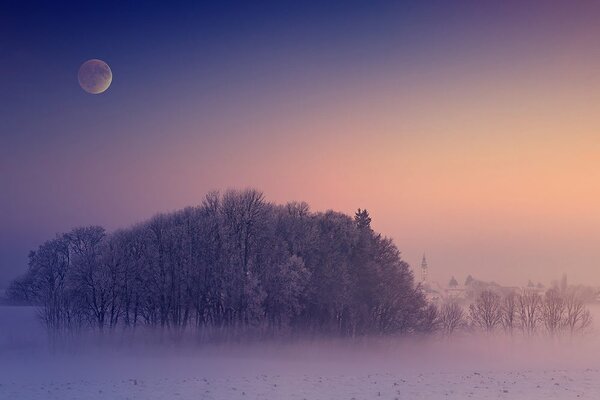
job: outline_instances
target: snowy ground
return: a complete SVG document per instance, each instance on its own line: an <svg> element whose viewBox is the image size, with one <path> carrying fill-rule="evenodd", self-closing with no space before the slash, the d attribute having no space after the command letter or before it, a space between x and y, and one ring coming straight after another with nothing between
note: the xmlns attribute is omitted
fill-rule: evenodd
<svg viewBox="0 0 600 400"><path fill-rule="evenodd" d="M195 400L264 399L269 400L292 399L432 399L600 399L600 361L596 360L600 347L597 339L581 343L564 343L536 341L527 343L488 338L479 340L470 337L463 340L403 342L383 340L366 342L306 341L289 344L246 344L200 347L191 343L159 344L146 340L143 345L131 345L85 342L59 349L49 349L44 335L37 331L36 324L21 309L2 309L0 313L0 399L20 400L51 399L128 399Z"/></svg>
<svg viewBox="0 0 600 400"><path fill-rule="evenodd" d="M226 376L218 378L207 378L200 376L185 379L163 378L148 380L129 378L106 380L70 380L26 383L4 382L0 387L0 398L5 399L149 399L213 399L217 400L232 399L374 399L521 399L573 399L580 398L597 399L600 394L600 374L598 370L569 371L550 370L544 371L494 372L401 374L339 375L310 374L258 375Z"/></svg>

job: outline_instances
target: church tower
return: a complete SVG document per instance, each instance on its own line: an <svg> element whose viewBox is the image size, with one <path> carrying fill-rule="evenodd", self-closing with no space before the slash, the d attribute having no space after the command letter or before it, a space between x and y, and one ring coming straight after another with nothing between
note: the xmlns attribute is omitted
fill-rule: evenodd
<svg viewBox="0 0 600 400"><path fill-rule="evenodd" d="M424 254L422 259L421 266L421 281L424 286L427 282L428 274L428 266L425 254Z"/></svg>

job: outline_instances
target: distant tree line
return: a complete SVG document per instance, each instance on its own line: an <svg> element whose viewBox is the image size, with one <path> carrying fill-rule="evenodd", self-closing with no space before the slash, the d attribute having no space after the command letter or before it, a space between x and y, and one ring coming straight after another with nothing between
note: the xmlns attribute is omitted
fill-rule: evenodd
<svg viewBox="0 0 600 400"><path fill-rule="evenodd" d="M519 293L514 291L503 294L498 293L492 290L483 290L467 308L463 308L457 300L450 299L441 304L437 312L436 327L442 332L447 335L462 331L478 331L487 333L504 332L510 335L521 333L528 336L540 334L555 337L566 334L573 335L584 333L591 327L592 319L590 312L586 307L584 294L576 288L565 288L561 289L557 288L551 288L542 295L532 289L527 289Z"/></svg>
<svg viewBox="0 0 600 400"><path fill-rule="evenodd" d="M368 212L359 209L354 217L331 211L312 213L306 203L273 204L265 200L261 192L253 190L208 193L201 205L168 214L157 215L146 222L111 233L99 226L81 227L49 240L30 253L27 273L13 282L9 290L10 297L38 305L43 323L51 330L96 329L102 331L143 326L168 329L191 329L219 331L254 329L275 333L285 331L314 332L348 336L371 334L404 334L433 331L438 313L434 306L428 304L421 289L415 284L411 270L392 241L374 232Z"/></svg>

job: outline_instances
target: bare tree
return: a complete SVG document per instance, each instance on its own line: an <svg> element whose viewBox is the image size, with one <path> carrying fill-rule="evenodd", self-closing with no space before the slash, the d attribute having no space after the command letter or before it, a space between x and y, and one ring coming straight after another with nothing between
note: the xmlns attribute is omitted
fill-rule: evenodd
<svg viewBox="0 0 600 400"><path fill-rule="evenodd" d="M548 334L551 336L556 336L559 332L563 325L563 319L565 312L565 303L560 291L557 289L548 289L541 304L541 318Z"/></svg>
<svg viewBox="0 0 600 400"><path fill-rule="evenodd" d="M501 309L502 305L500 296L491 290L483 290L480 294L475 303L470 305L469 310L469 316L473 325L489 333L493 331L496 327L500 325L502 321L502 314Z"/></svg>
<svg viewBox="0 0 600 400"><path fill-rule="evenodd" d="M57 331L67 329L76 329L81 326L83 317L77 292L73 290L70 280L70 273L71 259L68 242L63 236L59 236L54 239L46 242L35 251L30 253L28 276L27 280L31 285L30 290L31 296L35 299L34 304L39 305L39 314L45 326L51 331Z"/></svg>
<svg viewBox="0 0 600 400"><path fill-rule="evenodd" d="M434 304L430 303L423 311L422 315L422 319L418 327L418 332L422 333L429 334L437 332L440 327L440 316L438 307Z"/></svg>
<svg viewBox="0 0 600 400"><path fill-rule="evenodd" d="M463 328L466 324L465 314L462 307L454 300L450 300L450 301L443 303L439 311L438 316L438 320L439 326L441 330L444 335L449 335L453 334L457 330Z"/></svg>
<svg viewBox="0 0 600 400"><path fill-rule="evenodd" d="M577 290L567 290L564 301L565 312L564 319L564 325L571 335L573 335L579 332L583 332L590 327L592 321L590 312L586 307L581 295Z"/></svg>
<svg viewBox="0 0 600 400"><path fill-rule="evenodd" d="M502 303L501 309L502 321L502 325L505 331L506 332L511 335L513 334L517 324L518 315L517 308L517 296L514 292L510 292L503 298Z"/></svg>
<svg viewBox="0 0 600 400"><path fill-rule="evenodd" d="M98 226L77 228L65 235L72 256L71 279L74 288L84 303L85 310L91 313L88 317L95 321L96 326L101 330L104 328L111 301L110 293L110 278L107 269L102 268L100 259L101 253L101 247L106 236L104 229Z"/></svg>
<svg viewBox="0 0 600 400"><path fill-rule="evenodd" d="M520 326L525 334L532 335L536 332L540 318L541 298L535 291L527 290L517 297L517 309Z"/></svg>
<svg viewBox="0 0 600 400"><path fill-rule="evenodd" d="M31 273L27 273L11 282L6 292L8 300L15 304L35 304L37 300L36 297L37 294L34 287L33 277Z"/></svg>

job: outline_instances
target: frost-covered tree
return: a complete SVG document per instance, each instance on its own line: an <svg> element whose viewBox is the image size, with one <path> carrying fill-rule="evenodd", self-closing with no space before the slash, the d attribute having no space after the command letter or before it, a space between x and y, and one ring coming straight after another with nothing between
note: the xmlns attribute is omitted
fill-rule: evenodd
<svg viewBox="0 0 600 400"><path fill-rule="evenodd" d="M103 330L106 322L106 317L111 304L110 286L116 284L114 279L111 283L110 266L101 264L101 250L106 234L103 228L98 226L77 228L64 235L71 255L71 264L69 270L69 274L72 287L76 292L79 299L84 303L82 307L88 318L94 322L98 329Z"/></svg>
<svg viewBox="0 0 600 400"><path fill-rule="evenodd" d="M21 278L17 280L34 304L39 306L39 314L42 321L47 328L52 331L67 329L77 329L83 322L84 317L81 312L81 300L77 291L72 283L71 274L71 254L68 240L63 236L59 236L44 243L35 251L30 252L29 257L28 272Z"/></svg>
<svg viewBox="0 0 600 400"><path fill-rule="evenodd" d="M411 270L392 241L372 231L370 213L361 209L353 217L332 211L312 213L306 203L293 202L282 206L267 202L261 192L254 190L210 192L199 206L156 216L132 227L109 233L96 226L75 229L44 244L31 254L28 273L13 283L12 292L40 306L43 319L49 327L67 328L84 326L101 330L118 327L131 328L141 325L165 329L187 329L195 327L204 331L235 332L246 329L307 331L343 335L362 335L374 333L404 334L431 331L435 326L436 310L426 302L424 295L415 284Z"/></svg>

